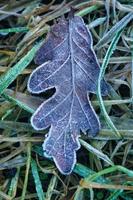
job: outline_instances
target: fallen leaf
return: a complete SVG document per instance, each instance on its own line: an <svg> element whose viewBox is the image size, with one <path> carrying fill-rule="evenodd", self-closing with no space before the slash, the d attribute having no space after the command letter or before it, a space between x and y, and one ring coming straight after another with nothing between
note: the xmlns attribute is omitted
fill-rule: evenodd
<svg viewBox="0 0 133 200"><path fill-rule="evenodd" d="M53 25L49 34L45 42L38 51L35 60L36 64L41 65L34 70L29 79L28 84L28 90L32 93L41 93L51 88L56 88L55 94L50 98L39 106L39 107L33 115L31 121L32 126L37 130L42 130L50 126L49 133L43 144L44 154L49 157L53 158L56 165L62 174L70 174L76 162L76 152L80 147L78 138L80 134L80 130L94 136L100 131L100 124L97 116L87 96L87 92L95 93L97 88L97 82L99 74L99 65L94 51L92 45L92 38L90 33L84 23L82 18L78 16L72 16L71 12L67 19L60 19L57 23ZM102 94L107 96L108 88L106 83L103 79L101 86Z"/></svg>

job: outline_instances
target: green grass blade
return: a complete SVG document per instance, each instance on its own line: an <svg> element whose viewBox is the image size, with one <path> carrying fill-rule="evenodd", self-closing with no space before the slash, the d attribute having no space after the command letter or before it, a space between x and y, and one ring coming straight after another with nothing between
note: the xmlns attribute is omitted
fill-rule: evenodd
<svg viewBox="0 0 133 200"><path fill-rule="evenodd" d="M103 153L89 144L83 140L81 138L80 141L81 145L85 147L88 151L95 155L99 158L103 160L110 165L114 165L112 161L108 158L108 156Z"/></svg>
<svg viewBox="0 0 133 200"><path fill-rule="evenodd" d="M107 199L108 200L114 200L118 199L118 198L123 191L124 190L117 190L113 192L112 193Z"/></svg>
<svg viewBox="0 0 133 200"><path fill-rule="evenodd" d="M21 60L6 72L5 74L0 77L0 94L2 94L5 89L16 79L18 75L20 75L23 70L27 67L34 57L34 56L36 52L40 46L41 45L40 43L36 45L21 59Z"/></svg>
<svg viewBox="0 0 133 200"><path fill-rule="evenodd" d="M20 101L14 97L9 95L5 92L3 92L2 96L7 100L15 104L16 105L17 105L21 108L32 114L32 112L33 114L35 110L34 110L27 105L25 104L21 101Z"/></svg>
<svg viewBox="0 0 133 200"><path fill-rule="evenodd" d="M26 190L27 192L28 178L30 169L31 159L31 144L30 141L27 145L27 161L26 166L25 177L23 187L21 198L21 200L25 200Z"/></svg>
<svg viewBox="0 0 133 200"><path fill-rule="evenodd" d="M16 27L14 28L0 29L0 34L3 34L8 33L6 34L11 33L15 33L26 32L30 29L27 27Z"/></svg>
<svg viewBox="0 0 133 200"><path fill-rule="evenodd" d="M110 30L110 31L105 34L101 40L97 43L96 48L99 48L103 46L109 42L113 39L116 33L122 30L123 30L123 29L133 18L133 12L132 12L130 13L129 13L114 25Z"/></svg>
<svg viewBox="0 0 133 200"><path fill-rule="evenodd" d="M83 18L83 16L92 12L96 10L100 7L102 6L100 5L94 5L89 7L88 7L80 11L75 15L80 16L82 16Z"/></svg>
<svg viewBox="0 0 133 200"><path fill-rule="evenodd" d="M89 29L96 27L102 24L106 21L106 17L101 17L99 18L98 18L90 23L88 26Z"/></svg>
<svg viewBox="0 0 133 200"><path fill-rule="evenodd" d="M99 177L104 175L107 174L117 171L118 171L122 172L126 174L130 177L133 177L133 171L126 168L122 166L117 165L115 166L109 167L103 170L101 170L101 171L94 174L86 178L87 181L93 181L99 178Z"/></svg>
<svg viewBox="0 0 133 200"><path fill-rule="evenodd" d="M78 187L78 188L75 193L74 200L83 200L84 199L84 195L83 192L84 192L81 187Z"/></svg>
<svg viewBox="0 0 133 200"><path fill-rule="evenodd" d="M105 108L102 97L101 92L101 81L104 77L105 71L109 62L109 60L113 52L114 51L118 41L121 35L122 31L121 31L117 33L113 39L110 45L104 58L104 60L102 66L101 66L99 75L98 82L97 95L99 102L102 113L103 111L103 115L105 119L105 120L109 126L118 137L121 137L120 134L111 120Z"/></svg>
<svg viewBox="0 0 133 200"><path fill-rule="evenodd" d="M17 168L17 171L14 177L12 178L10 186L8 193L8 195L12 197L13 199L16 195L16 193L18 185L18 181L20 173L20 168Z"/></svg>
<svg viewBox="0 0 133 200"><path fill-rule="evenodd" d="M32 174L34 178L35 185L38 197L39 200L45 200L44 195L43 189L42 186L39 175L36 162L34 162L36 161L32 159L31 162L31 166Z"/></svg>
<svg viewBox="0 0 133 200"><path fill-rule="evenodd" d="M46 200L51 200L54 188L57 183L57 176L53 175L50 181L47 192L46 193Z"/></svg>
<svg viewBox="0 0 133 200"><path fill-rule="evenodd" d="M77 174L80 175L80 176L86 178L84 177L88 177L96 173L96 172L83 165L79 163L77 163L73 171ZM97 177L99 178L95 180L99 183L106 183L109 181L101 176L99 177Z"/></svg>

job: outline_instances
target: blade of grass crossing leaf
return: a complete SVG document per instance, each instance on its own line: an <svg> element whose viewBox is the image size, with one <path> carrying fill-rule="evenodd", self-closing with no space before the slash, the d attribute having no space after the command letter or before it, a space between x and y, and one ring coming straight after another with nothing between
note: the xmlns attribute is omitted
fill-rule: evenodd
<svg viewBox="0 0 133 200"><path fill-rule="evenodd" d="M101 66L99 75L98 82L97 95L99 102L101 110L103 113L103 115L107 123L113 131L118 137L122 137L121 136L120 134L111 120L107 112L106 111L103 101L101 93L101 81L104 77L105 71L109 62L109 60L112 54L116 47L116 45L121 35L122 31L121 31L117 33L113 39L110 45L104 58L102 66Z"/></svg>
<svg viewBox="0 0 133 200"><path fill-rule="evenodd" d="M39 175L37 167L35 160L32 159L31 162L31 168L34 179L36 189L38 197L39 200L45 200L44 194L42 186Z"/></svg>
<svg viewBox="0 0 133 200"><path fill-rule="evenodd" d="M31 144L30 141L27 145L27 161L26 166L25 177L23 187L22 194L20 200L25 200L26 191L28 183L28 177L30 168L31 160Z"/></svg>
<svg viewBox="0 0 133 200"><path fill-rule="evenodd" d="M0 81L0 94L2 94L5 89L16 79L18 75L20 75L23 70L27 67L34 57L35 54L39 47L40 47L41 43L40 43L36 45L20 60L20 61L11 68L4 74L1 76Z"/></svg>

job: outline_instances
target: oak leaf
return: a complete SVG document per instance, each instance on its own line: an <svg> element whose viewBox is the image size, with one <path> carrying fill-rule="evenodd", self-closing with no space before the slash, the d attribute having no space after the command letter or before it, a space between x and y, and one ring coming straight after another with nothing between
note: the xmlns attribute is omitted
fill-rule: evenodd
<svg viewBox="0 0 133 200"><path fill-rule="evenodd" d="M97 116L87 96L87 92L96 93L97 84L100 68L94 51L92 45L92 38L90 32L85 25L82 18L77 16L69 16L68 19L60 19L57 23L53 25L49 33L45 42L38 51L35 59L35 63L40 66L34 70L29 79L28 84L28 90L32 93L41 93L46 91L51 88L56 88L55 94L50 98L39 106L39 107L33 115L31 121L32 126L37 130L42 130L50 126L48 137L44 140L43 149L46 156L53 158L58 169L64 174L70 174L76 162L76 152L80 147L78 139L80 131L85 132L94 136L100 131L100 124ZM103 80L101 84L102 95L107 95L108 89L106 82Z"/></svg>

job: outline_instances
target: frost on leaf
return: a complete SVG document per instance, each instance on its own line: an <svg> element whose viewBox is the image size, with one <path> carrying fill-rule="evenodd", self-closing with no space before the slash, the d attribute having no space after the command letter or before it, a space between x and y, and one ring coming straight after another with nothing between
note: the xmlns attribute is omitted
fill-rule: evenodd
<svg viewBox="0 0 133 200"><path fill-rule="evenodd" d="M100 130L100 124L95 112L87 96L87 92L96 93L97 82L99 73L99 65L95 54L92 47L92 38L90 33L83 21L81 17L74 16L67 19L60 19L58 23L52 26L51 30L47 37L46 41L38 51L34 62L40 66L35 70L34 70L29 79L28 86L28 90L33 93L40 93L55 87L56 91L54 95L42 104L40 106L32 116L31 121L32 126L37 130L42 130L48 127L50 127L49 133L43 144L44 154L49 157L53 158L58 169L64 174L70 174L76 162L76 152L80 147L78 139L80 131L87 132L94 137ZM103 80L101 84L102 95L106 95L108 91L106 82Z"/></svg>

